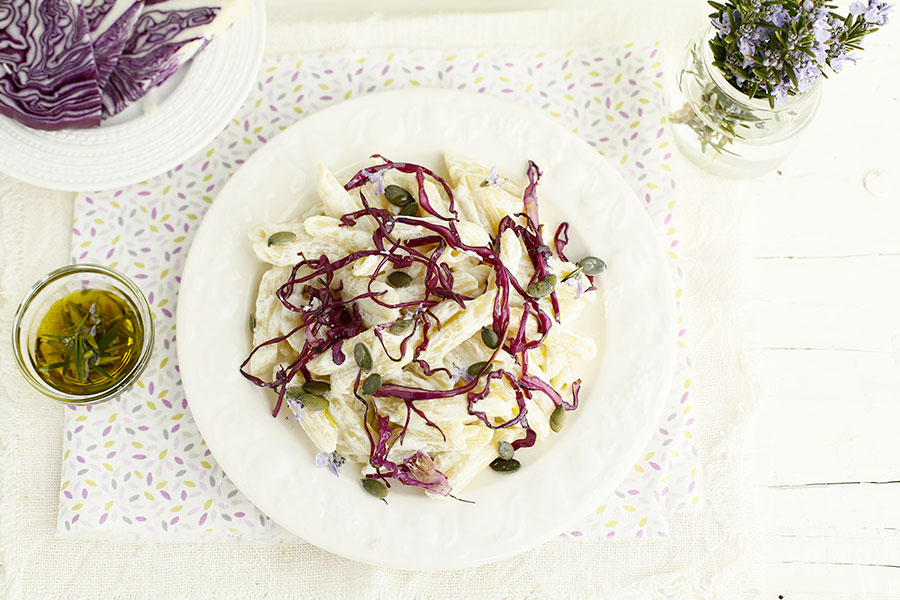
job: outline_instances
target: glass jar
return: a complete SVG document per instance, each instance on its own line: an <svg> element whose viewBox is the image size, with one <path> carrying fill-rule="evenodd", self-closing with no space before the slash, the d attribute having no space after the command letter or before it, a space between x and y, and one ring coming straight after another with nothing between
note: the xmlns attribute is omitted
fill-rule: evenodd
<svg viewBox="0 0 900 600"><path fill-rule="evenodd" d="M154 330L149 306L141 290L126 276L116 271L97 265L79 264L60 268L48 274L34 285L19 305L13 322L12 339L17 366L24 377L35 389L52 398L67 404L83 405L100 403L113 398L130 388L143 372L149 362L154 341ZM84 293L90 290L111 294L119 300L133 322L135 330L140 329L140 336L133 334L133 346L129 350L129 359L109 382L91 386L75 393L55 387L48 381L49 377L39 373L37 356L38 330L42 327L45 317L60 300L80 291ZM63 349L69 347L64 340L57 340ZM91 351L90 346L85 346L86 351ZM58 337L47 335L43 337L54 338Z"/></svg>
<svg viewBox="0 0 900 600"><path fill-rule="evenodd" d="M773 170L794 149L799 135L813 119L821 97L821 81L816 81L808 92L787 97L782 103L772 107L767 99L751 98L730 84L713 62L709 41L716 31L711 26L689 44L674 87L669 96L669 120L676 142L684 154L699 166L716 174L736 178L757 176Z"/></svg>

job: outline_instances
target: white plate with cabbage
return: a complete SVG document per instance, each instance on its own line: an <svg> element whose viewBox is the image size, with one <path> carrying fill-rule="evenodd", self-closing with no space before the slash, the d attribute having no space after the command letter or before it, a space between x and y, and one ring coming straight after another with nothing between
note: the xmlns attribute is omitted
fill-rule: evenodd
<svg viewBox="0 0 900 600"><path fill-rule="evenodd" d="M298 536L338 555L382 566L411 569L454 569L487 562L529 549L574 525L614 490L643 450L659 417L674 365L675 335L674 290L660 242L638 199L604 160L584 142L539 113L484 96L444 90L413 90L365 96L307 117L264 146L231 179L205 217L188 255L178 307L178 354L189 405L206 442L229 477L267 515Z"/></svg>
<svg viewBox="0 0 900 600"><path fill-rule="evenodd" d="M0 14L0 171L39 186L70 191L87 191L126 186L159 174L182 163L215 138L241 106L258 74L265 37L265 13L263 0L10 0Z"/></svg>

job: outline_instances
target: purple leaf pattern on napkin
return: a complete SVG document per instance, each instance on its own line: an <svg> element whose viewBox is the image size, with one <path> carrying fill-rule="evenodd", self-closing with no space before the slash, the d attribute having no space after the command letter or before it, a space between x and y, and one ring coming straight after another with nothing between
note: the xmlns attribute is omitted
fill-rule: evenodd
<svg viewBox="0 0 900 600"><path fill-rule="evenodd" d="M154 316L157 337L152 362L137 385L118 400L91 407L70 408L66 412L58 529L62 535L120 538L168 539L279 538L287 534L256 509L230 482L205 445L192 418L180 382L175 349L175 313L181 270L197 224L233 172L267 140L308 114L353 97L382 90L422 87L459 88L506 98L544 111L590 143L621 172L646 208L666 245L680 300L682 279L678 259L675 186L669 163L672 147L665 129L662 60L657 47L628 45L538 52L532 50L331 52L297 58L282 57L264 60L260 78L240 112L222 134L194 158L157 178L117 190L79 195L75 203L72 261L104 263L133 277L148 297ZM676 374L663 417L646 451L616 492L565 536L569 537L632 539L667 535L667 511L699 504L699 461L692 437L691 387L686 328L680 307Z"/></svg>

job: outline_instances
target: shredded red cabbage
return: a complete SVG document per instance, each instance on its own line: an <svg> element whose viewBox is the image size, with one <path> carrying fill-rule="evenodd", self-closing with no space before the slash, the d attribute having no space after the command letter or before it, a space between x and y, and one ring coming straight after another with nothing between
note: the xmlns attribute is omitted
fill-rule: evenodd
<svg viewBox="0 0 900 600"><path fill-rule="evenodd" d="M373 155L381 163L359 170L344 186L348 192L357 189L363 209L341 216L341 225L348 227L365 218L374 220L373 250L354 252L334 260L324 255L309 260L302 256L276 294L283 307L302 316L301 324L286 334L265 341L254 348L241 366L241 373L256 385L273 389L278 395L272 416L278 415L288 385L298 374L308 381L311 377L306 364L328 350L337 366L346 360L341 344L365 330L356 304L364 298L390 309L400 309L412 325L402 333L398 357L391 356L383 339L392 322L375 325L374 334L388 358L396 363L407 357L410 341L421 330L421 341L411 349L411 359L427 377L443 371L453 382L460 378L445 367L433 368L421 357L429 345L431 330L442 325L430 309L447 299L465 307L473 298L455 292L453 272L440 259L447 248L472 254L493 270L497 290L492 309L492 327L500 341L487 362L491 363L501 351L513 357L523 372L520 377L505 369L487 370L446 391L385 383L372 395L376 398L397 398L407 406L406 423L395 431L387 417L380 414L374 401L359 396L361 371L357 374L353 392L364 408L363 424L370 443L369 463L377 470L371 478L392 479L442 495L449 495L451 488L445 475L439 471L431 457L420 450L399 464L387 458L392 446L403 440L413 414L446 437L418 403L466 396L468 413L492 429L522 427L525 436L512 442L514 448L532 447L537 436L528 423L526 401L539 392L567 411L577 408L581 380L572 383L573 400L567 403L551 385L528 371L527 351L539 347L551 329L554 321L526 291L527 286L548 276L551 248L544 243L539 216L537 190L542 171L530 160L527 172L529 183L523 195L524 225L511 216L504 217L489 245L472 247L463 242L457 228L458 216L451 187L433 171L416 164L391 161L379 155ZM418 217L394 215L388 210L371 206L361 187L391 170L414 175L417 189L414 195L424 213L440 223ZM424 295L412 301L392 304L384 299L385 292L372 289L386 269L403 269L415 264L424 265ZM272 381L264 381L243 370L258 349L287 340L303 330L303 347L291 363L280 367ZM509 229L521 240L534 267L534 276L524 287L500 261L500 236ZM336 298L342 287L333 285L335 273L370 255L382 257L369 279L366 291L351 298ZM514 390L518 413L506 422L496 424L476 405L490 394L491 381L505 379ZM441 187L448 197L450 215L439 214L424 188L427 178ZM418 226L428 231L427 235L404 241L391 236L396 223ZM517 293L525 305L514 336L510 337L510 300ZM568 242L568 223L561 224L552 241L559 259L566 260L564 249ZM549 297L556 322L560 322L558 300L554 291ZM537 337L529 340L526 327L530 318L536 323Z"/></svg>

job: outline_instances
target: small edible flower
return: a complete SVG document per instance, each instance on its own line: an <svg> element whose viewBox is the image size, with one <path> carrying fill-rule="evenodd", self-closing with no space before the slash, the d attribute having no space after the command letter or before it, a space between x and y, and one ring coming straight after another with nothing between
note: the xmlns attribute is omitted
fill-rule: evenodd
<svg viewBox="0 0 900 600"><path fill-rule="evenodd" d="M320 452L315 456L315 460L317 467L327 467L336 477L340 477L340 467L344 464L346 459L336 453L324 452Z"/></svg>

